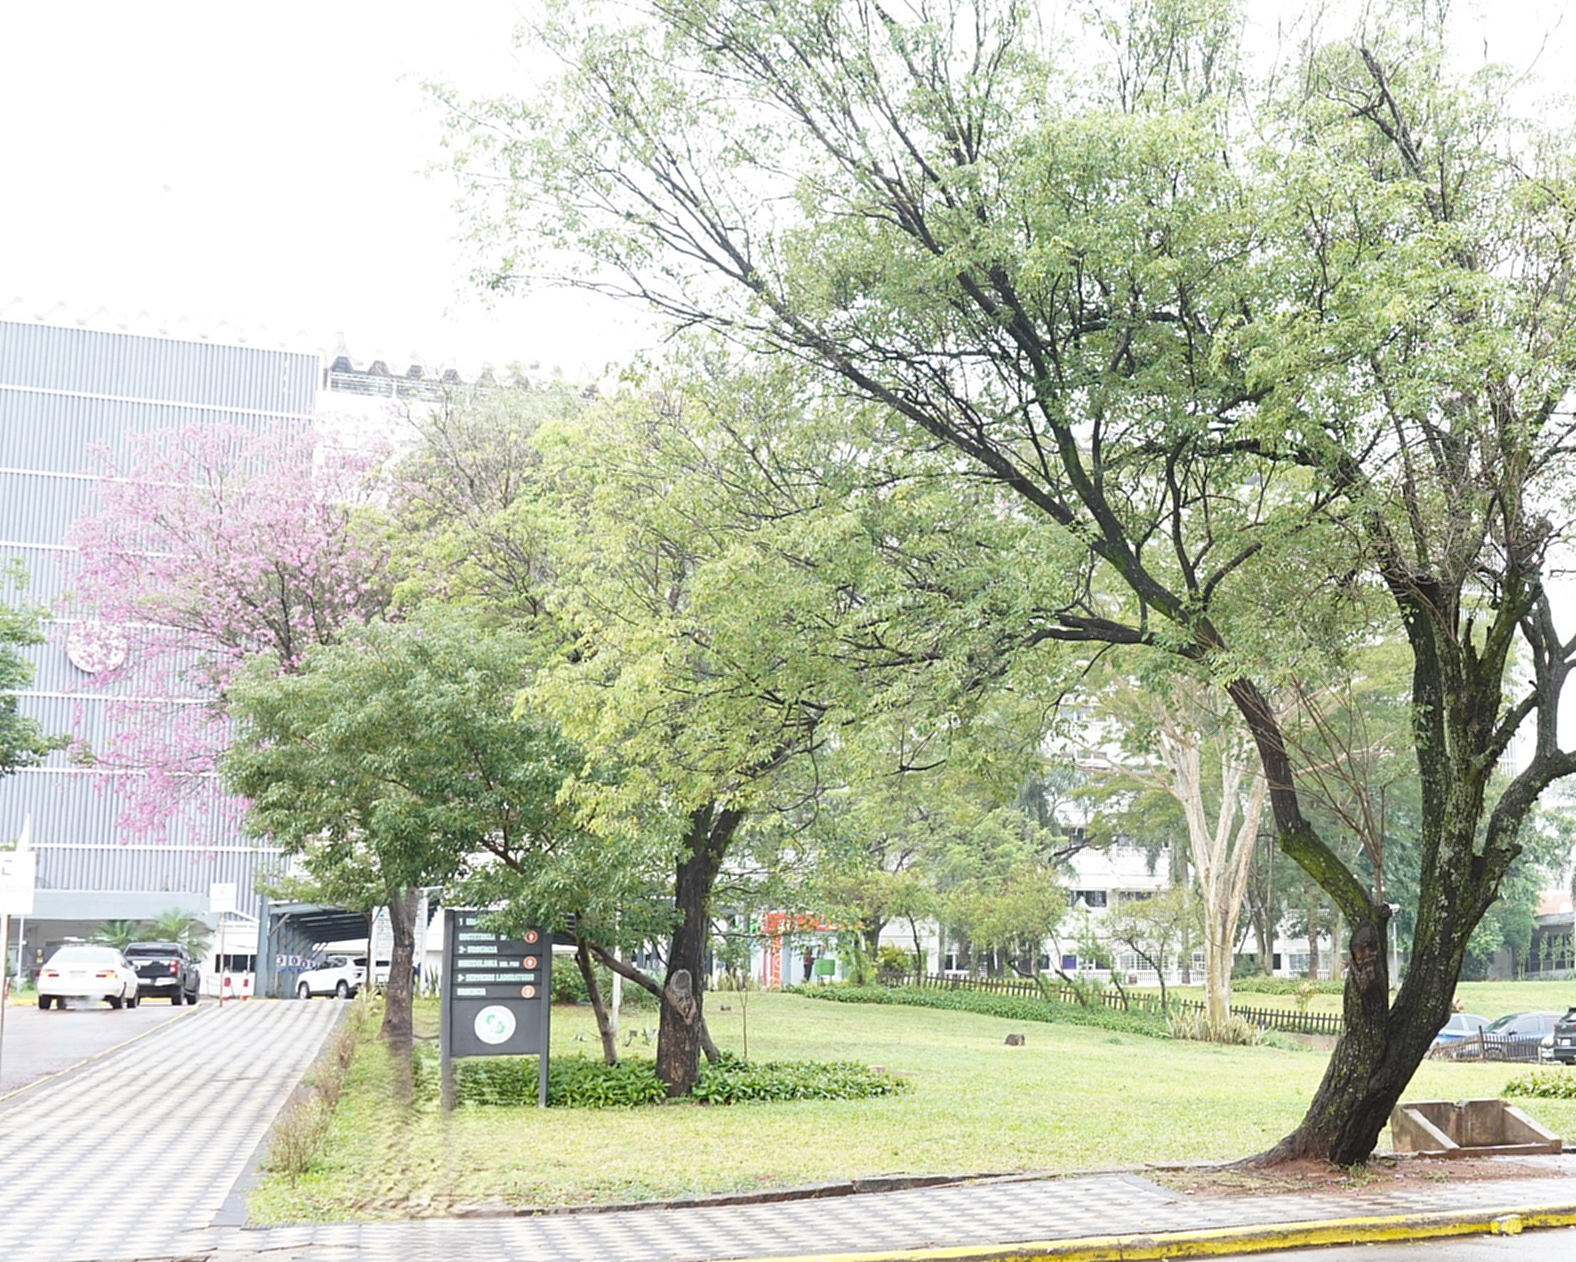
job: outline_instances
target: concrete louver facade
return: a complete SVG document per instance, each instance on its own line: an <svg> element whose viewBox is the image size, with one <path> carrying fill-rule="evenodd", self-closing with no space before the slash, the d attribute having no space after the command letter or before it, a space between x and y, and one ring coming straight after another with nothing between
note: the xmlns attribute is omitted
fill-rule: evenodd
<svg viewBox="0 0 1576 1262"><path fill-rule="evenodd" d="M16 558L30 577L26 592L6 591L0 598L55 609L69 581L68 527L93 501L92 447L103 447L123 461L129 435L215 422L247 427L312 421L322 362L313 354L33 323L0 321L0 566ZM44 766L0 779L0 845L19 837L29 816L37 866L36 906L25 931L30 954L46 941L89 932L103 919L143 919L173 909L206 914L212 883L238 885L237 910L254 923L259 910L253 877L278 856L237 834L219 812L177 824L158 842L126 834L115 822L120 806L105 773L74 765L59 753ZM78 731L92 744L108 734L104 695L66 651L72 615L58 610L46 644L30 650L36 676L20 707L52 733Z"/></svg>

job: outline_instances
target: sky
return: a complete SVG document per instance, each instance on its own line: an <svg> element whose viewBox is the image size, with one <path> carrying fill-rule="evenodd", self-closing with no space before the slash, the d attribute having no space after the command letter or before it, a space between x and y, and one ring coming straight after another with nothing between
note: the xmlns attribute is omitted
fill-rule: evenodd
<svg viewBox="0 0 1576 1262"><path fill-rule="evenodd" d="M489 308L475 294L438 146L439 120L420 92L423 80L445 80L475 94L529 88L529 61L511 39L533 0L189 2L185 0L9 0L0 14L0 318L63 321L97 316L97 323L322 352L342 342L358 365L380 357L394 367L533 363L583 380L654 339L649 324L607 300L555 291ZM1572 43L1551 0L1463 0L1463 57L1490 55L1528 66L1545 31L1555 31L1540 67L1567 68ZM1302 0L1247 0L1250 14L1264 25L1305 8Z"/></svg>

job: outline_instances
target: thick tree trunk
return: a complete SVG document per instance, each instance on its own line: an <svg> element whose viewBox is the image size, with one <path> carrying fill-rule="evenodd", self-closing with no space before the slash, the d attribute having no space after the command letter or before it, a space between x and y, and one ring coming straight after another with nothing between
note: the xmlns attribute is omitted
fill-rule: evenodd
<svg viewBox="0 0 1576 1262"><path fill-rule="evenodd" d="M710 929L710 905L713 888L724 856L743 815L739 811L711 804L692 813L684 854L676 869L675 910L679 920L672 939L660 1013L656 1069L670 1096L688 1095L698 1077L700 1057L706 1040L702 1015L702 991L698 980L704 976L704 960Z"/></svg>
<svg viewBox="0 0 1576 1262"><path fill-rule="evenodd" d="M576 939L576 961L584 981L597 1025L605 1063L611 1066L618 1063L616 1033L603 997L588 944L582 939Z"/></svg>
<svg viewBox="0 0 1576 1262"><path fill-rule="evenodd" d="M421 893L418 889L391 889L388 906L393 942L380 1037L408 1058L413 1038L413 1018L414 924ZM377 961L373 956L370 939L365 984L369 989L375 986Z"/></svg>

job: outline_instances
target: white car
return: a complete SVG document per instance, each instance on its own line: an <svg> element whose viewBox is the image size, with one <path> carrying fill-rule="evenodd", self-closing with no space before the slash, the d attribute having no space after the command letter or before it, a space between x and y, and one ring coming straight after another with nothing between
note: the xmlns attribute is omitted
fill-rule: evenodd
<svg viewBox="0 0 1576 1262"><path fill-rule="evenodd" d="M345 955L330 955L318 966L299 974L296 985L296 995L303 999L316 995L332 995L342 999L350 998L357 993L365 978L364 960Z"/></svg>
<svg viewBox="0 0 1576 1262"><path fill-rule="evenodd" d="M117 948L84 944L62 946L53 953L40 971L37 981L38 1002L40 1009L46 1010L53 1004L64 1010L67 999L77 998L106 1001L112 1009L137 1008L139 977L135 969Z"/></svg>

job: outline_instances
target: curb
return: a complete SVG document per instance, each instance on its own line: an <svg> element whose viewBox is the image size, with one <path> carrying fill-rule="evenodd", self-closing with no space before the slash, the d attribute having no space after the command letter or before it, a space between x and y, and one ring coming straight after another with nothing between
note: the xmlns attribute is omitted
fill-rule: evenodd
<svg viewBox="0 0 1576 1262"><path fill-rule="evenodd" d="M1158 1262L1162 1259L1202 1258L1340 1244L1388 1243L1471 1235L1514 1235L1530 1229L1576 1226L1576 1202L1464 1214L1458 1211L1337 1219L1185 1231L1075 1238L988 1246L970 1245L911 1250L883 1250L838 1254L757 1256L738 1262Z"/></svg>

